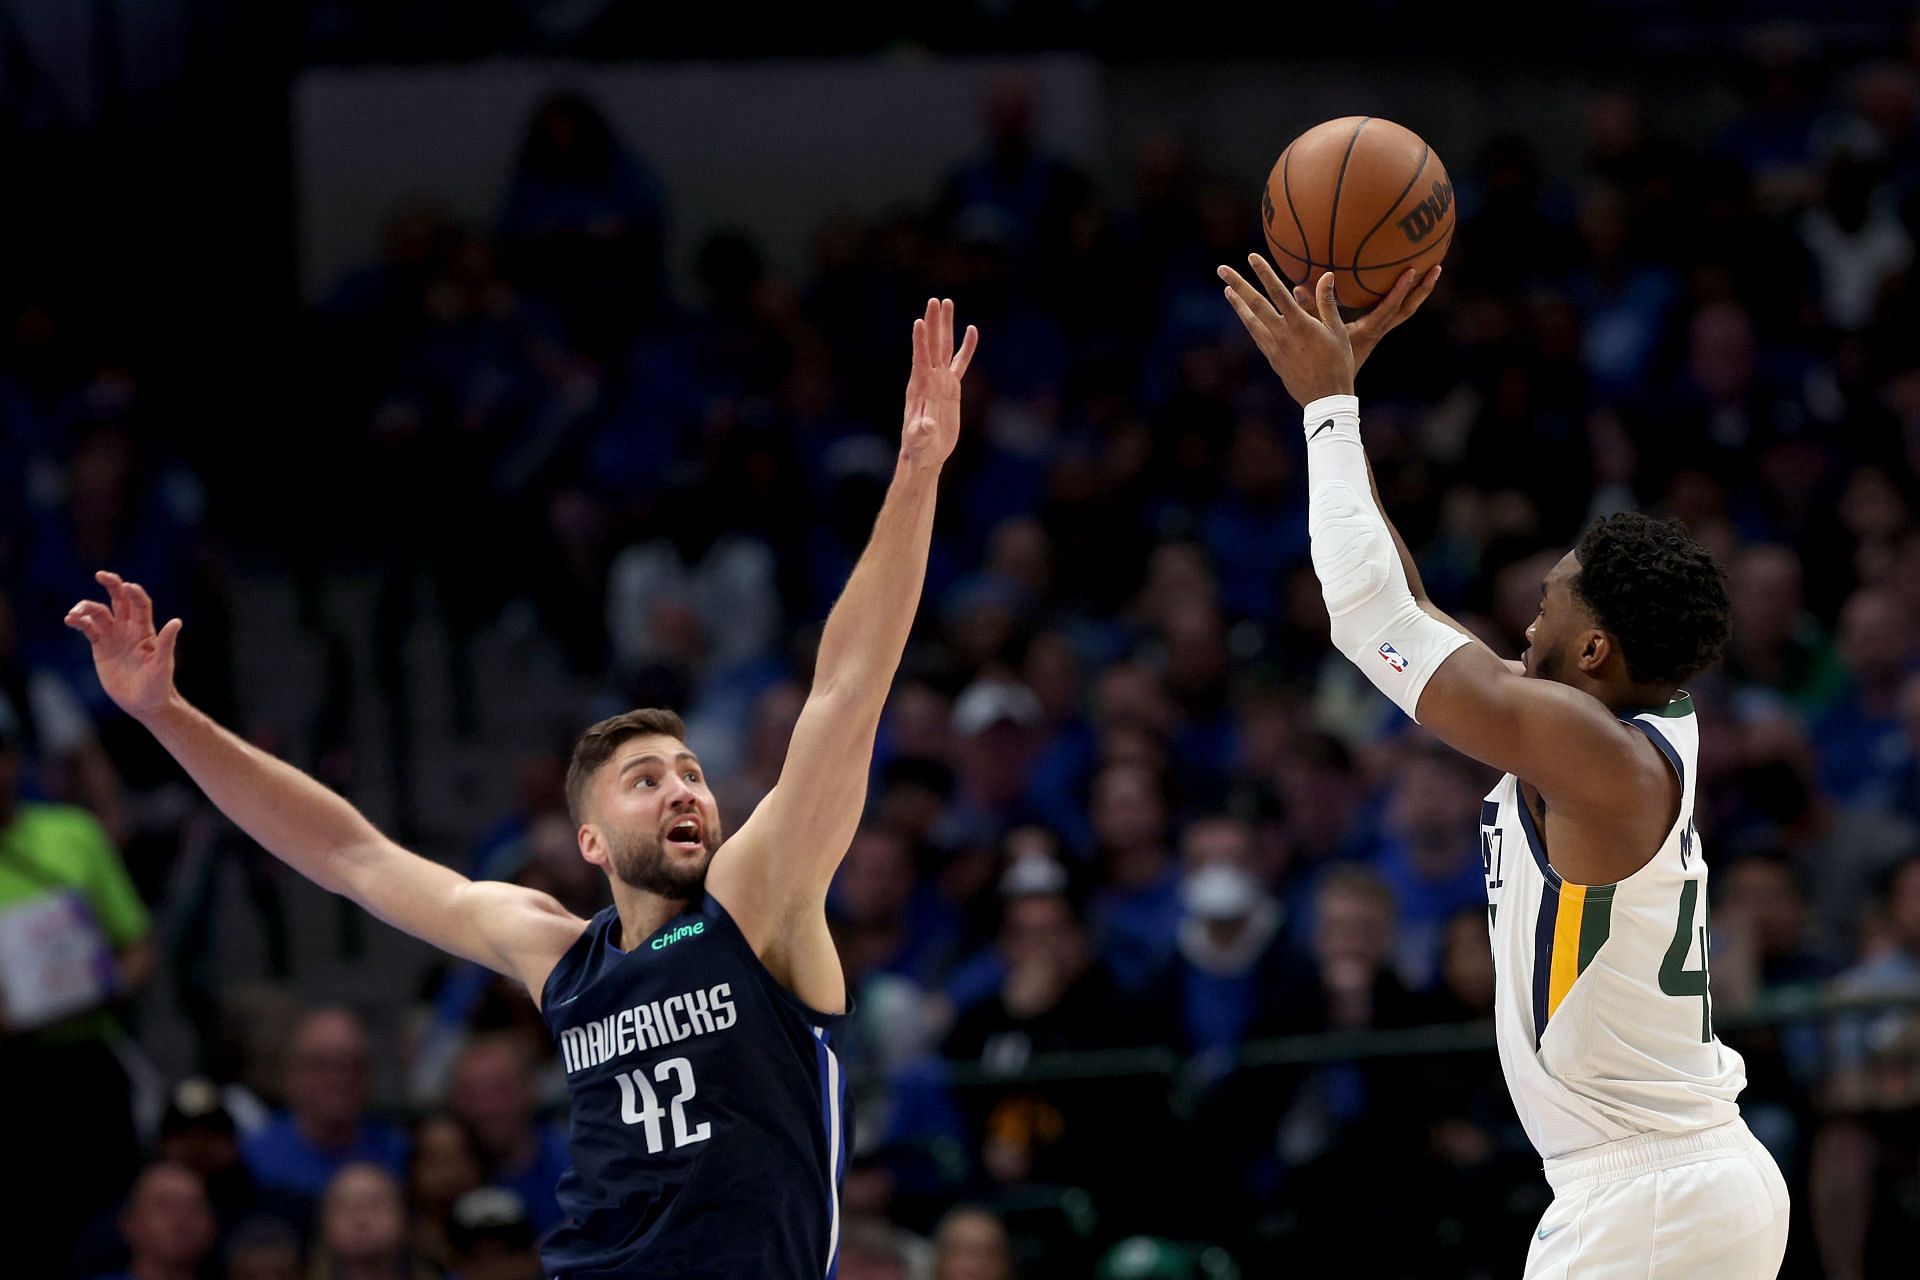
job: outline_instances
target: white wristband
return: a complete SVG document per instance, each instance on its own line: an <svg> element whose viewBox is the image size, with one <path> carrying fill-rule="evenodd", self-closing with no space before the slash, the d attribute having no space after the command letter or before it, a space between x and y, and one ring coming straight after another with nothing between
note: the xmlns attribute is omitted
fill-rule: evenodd
<svg viewBox="0 0 1920 1280"><path fill-rule="evenodd" d="M1356 395L1338 394L1316 399L1305 406L1303 413L1303 428L1309 445L1337 439L1359 443L1359 402Z"/></svg>

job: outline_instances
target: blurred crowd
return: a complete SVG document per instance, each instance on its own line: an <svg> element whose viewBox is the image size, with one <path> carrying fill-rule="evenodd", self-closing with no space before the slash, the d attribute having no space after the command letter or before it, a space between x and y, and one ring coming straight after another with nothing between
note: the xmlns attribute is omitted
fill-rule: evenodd
<svg viewBox="0 0 1920 1280"><path fill-rule="evenodd" d="M675 706L734 825L776 781L820 622L857 557L891 472L911 318L937 292L982 330L919 616L873 759L871 805L829 903L856 1010L849 1064L856 1100L843 1280L1228 1276L1336 1259L1368 1276L1511 1274L1548 1195L1489 1051L1240 1062L1240 1046L1269 1038L1487 1022L1494 997L1476 816L1492 776L1420 735L1333 651L1307 548L1298 415L1221 300L1212 267L1258 248L1254 186L1216 174L1187 139L1154 136L1108 185L1036 147L1027 87L1004 81L986 104L986 148L915 210L821 226L805 279L777 279L748 237L714 234L681 297L662 258L672 201L587 97L558 93L533 115L495 222L461 226L429 201L396 212L384 251L304 319L304 376L280 409L302 477L274 531L219 528L220 502L156 427L138 354L97 348L56 297L9 298L0 369L0 910L65 940L61 1000L4 980L0 1097L41 1099L19 1116L22 1150L83 1141L87 1169L33 1204L28 1275L532 1279L565 1153L553 1056L531 1004L478 970L446 969L402 1065L408 1095L373 1108L368 1031L351 1009L305 1009L258 1066L206 1046L202 1077L169 1082L158 1131L136 1124L125 1080L144 982L206 965L206 926L159 940L150 921L186 848L232 839L140 732L113 712L59 618L109 564L189 619L183 688L218 716L246 713L227 655L225 548L252 537L281 547L316 620L324 580L344 562L373 570L380 687L401 698L400 648L424 608L449 630L455 711L488 699L469 663L474 636L518 609L597 693L578 722L639 705ZM1797 1208L1789 1274L1858 1278L1889 1265L1920 1204L1920 1023L1900 1012L1770 1016L1783 998L1820 991L1866 1002L1920 985L1920 33L1903 60L1835 66L1795 40L1761 42L1724 70L1739 109L1701 142L1673 136L1654 97L1597 91L1586 104L1582 154L1544 157L1517 131L1450 157L1461 220L1440 292L1363 370L1359 392L1379 488L1434 597L1504 654L1518 654L1543 575L1591 518L1629 507L1682 517L1727 567L1735 621L1727 660L1692 686L1702 721L1697 827L1711 859L1714 1019L1749 1064L1743 1111L1787 1172ZM473 874L534 882L585 914L605 900L564 816L564 751L528 751L498 819L466 849L425 849ZM278 744L325 779L351 729L337 711ZM222 983L182 983L203 1028L220 1025ZM1057 1074L1022 1071L1059 1051L1089 1051Z"/></svg>

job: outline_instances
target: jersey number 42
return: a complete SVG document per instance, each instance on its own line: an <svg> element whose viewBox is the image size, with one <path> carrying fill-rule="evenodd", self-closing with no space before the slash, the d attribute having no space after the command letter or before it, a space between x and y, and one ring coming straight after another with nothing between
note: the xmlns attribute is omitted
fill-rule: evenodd
<svg viewBox="0 0 1920 1280"><path fill-rule="evenodd" d="M622 1094L622 1118L627 1124L643 1126L649 1154L660 1154L666 1147L666 1133L662 1122L670 1113L672 1146L678 1148L705 1141L711 1136L711 1124L704 1121L690 1126L683 1105L693 1098L697 1090L690 1061L683 1056L656 1063L652 1073L653 1081L665 1085L673 1076L679 1088L664 1108L643 1067L619 1073L615 1077Z"/></svg>

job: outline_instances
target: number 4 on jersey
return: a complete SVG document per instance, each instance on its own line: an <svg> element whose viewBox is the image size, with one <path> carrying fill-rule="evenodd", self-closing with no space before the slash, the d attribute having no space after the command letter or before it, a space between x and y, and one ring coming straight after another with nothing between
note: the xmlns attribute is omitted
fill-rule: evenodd
<svg viewBox="0 0 1920 1280"><path fill-rule="evenodd" d="M1702 1043L1712 1040L1708 972L1709 931L1703 908L1701 921L1696 930L1695 913L1699 898L1700 880L1688 879L1683 882L1675 933L1665 954L1659 973L1660 988L1666 994L1677 997L1697 997L1701 999ZM1684 965L1697 937L1701 961L1698 968L1688 969Z"/></svg>

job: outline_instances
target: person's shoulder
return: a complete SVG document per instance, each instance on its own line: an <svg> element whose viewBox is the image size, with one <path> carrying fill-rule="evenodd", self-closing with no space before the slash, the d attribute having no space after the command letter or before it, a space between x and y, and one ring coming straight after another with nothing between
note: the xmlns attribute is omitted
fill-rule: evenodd
<svg viewBox="0 0 1920 1280"><path fill-rule="evenodd" d="M1847 994L1870 995L1893 991L1908 991L1920 986L1920 959L1903 950L1895 949L1858 962L1845 970L1835 979L1835 985Z"/></svg>
<svg viewBox="0 0 1920 1280"><path fill-rule="evenodd" d="M302 1144L290 1114L276 1113L267 1123L240 1139L241 1152L251 1161L271 1158L281 1155Z"/></svg>
<svg viewBox="0 0 1920 1280"><path fill-rule="evenodd" d="M92 879L104 869L117 868L124 865L111 837L93 813L76 805L45 802L25 802L17 809L14 830L16 836L26 847L58 854L54 860L64 873L63 878L77 884Z"/></svg>
<svg viewBox="0 0 1920 1280"><path fill-rule="evenodd" d="M54 802L26 801L17 806L16 821L23 832L40 837L87 838L107 842L105 830L91 812L79 806Z"/></svg>
<svg viewBox="0 0 1920 1280"><path fill-rule="evenodd" d="M404 1145L406 1138L406 1131L403 1126L382 1116L367 1116L362 1123L363 1140L369 1143L386 1144L398 1142Z"/></svg>
<svg viewBox="0 0 1920 1280"><path fill-rule="evenodd" d="M598 971L593 960L609 930L618 928L617 908L610 905L593 914L557 959L537 992L540 1009L544 1012L556 1006L558 995L572 985L591 979Z"/></svg>
<svg viewBox="0 0 1920 1280"><path fill-rule="evenodd" d="M409 1148L409 1139L405 1130L396 1124L382 1118L369 1118L363 1122L360 1146L365 1154L397 1171L404 1168Z"/></svg>

